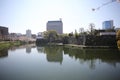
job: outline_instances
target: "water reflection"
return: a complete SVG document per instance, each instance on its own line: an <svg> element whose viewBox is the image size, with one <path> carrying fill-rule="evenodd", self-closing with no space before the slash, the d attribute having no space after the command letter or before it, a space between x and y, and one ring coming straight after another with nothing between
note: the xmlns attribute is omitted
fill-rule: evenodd
<svg viewBox="0 0 120 80"><path fill-rule="evenodd" d="M0 50L0 58L7 57L8 55L8 49L3 49L5 50Z"/></svg>
<svg viewBox="0 0 120 80"><path fill-rule="evenodd" d="M63 47L53 46L43 46L45 47L41 46L37 46L37 49L39 53L45 53L46 55L46 60L49 62L57 62L61 64L62 64L63 58Z"/></svg>
<svg viewBox="0 0 120 80"><path fill-rule="evenodd" d="M44 53L44 47L42 46L37 46L37 49L38 53Z"/></svg>
<svg viewBox="0 0 120 80"><path fill-rule="evenodd" d="M15 48L12 50L0 52L0 74L1 75L0 80L120 80L120 75L119 77L120 71L120 52L116 50L112 49L113 50L105 49L76 49L63 47L51 46L40 46L24 45L26 46ZM8 56L9 53L9 57L5 58L1 58L2 57L4 57ZM30 54L26 54L27 52L32 53Z"/></svg>
<svg viewBox="0 0 120 80"><path fill-rule="evenodd" d="M15 51L18 49L22 49L26 48L26 53L31 53L31 49L34 48L36 48L36 45L34 44L24 44L26 45L16 46L12 47L8 50Z"/></svg>
<svg viewBox="0 0 120 80"><path fill-rule="evenodd" d="M35 44L29 44L22 46L26 48L26 53L31 53L31 49L36 47Z"/></svg>
<svg viewBox="0 0 120 80"><path fill-rule="evenodd" d="M52 62L60 62L58 63L62 64L63 58L63 56L62 49L63 51L62 47L57 47L51 46L47 46L44 48L45 50L47 61Z"/></svg>
<svg viewBox="0 0 120 80"><path fill-rule="evenodd" d="M82 65L83 64L86 62L87 62L87 63L91 69L95 69L95 66L97 65L95 65L98 60L99 62L99 64L104 62L113 66L116 67L116 64L119 63L120 63L120 52L118 50L112 49L113 50L107 49L78 49L64 48L64 54L68 54L71 58L75 58L77 60L78 59Z"/></svg>
<svg viewBox="0 0 120 80"><path fill-rule="evenodd" d="M119 63L120 63L120 52L118 50L112 49L113 50L107 49L76 49L63 47L49 46L43 46L45 47L41 46L37 46L37 49L39 53L45 53L46 55L46 60L49 62L59 62L61 64L63 60L63 53L69 55L69 57L70 57L76 60L79 60L80 64L82 64L87 63L91 69L95 69L97 61L98 62L100 63L98 64L102 63L106 63L115 67L116 67L116 64Z"/></svg>
<svg viewBox="0 0 120 80"><path fill-rule="evenodd" d="M32 46L27 45L26 48L26 53L31 53L31 50Z"/></svg>

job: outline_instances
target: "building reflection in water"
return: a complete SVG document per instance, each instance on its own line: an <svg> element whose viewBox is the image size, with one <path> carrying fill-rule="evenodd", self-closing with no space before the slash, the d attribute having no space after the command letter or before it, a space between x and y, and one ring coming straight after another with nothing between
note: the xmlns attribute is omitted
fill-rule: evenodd
<svg viewBox="0 0 120 80"><path fill-rule="evenodd" d="M31 49L36 47L35 44L29 44L25 45L26 49L26 53L31 53Z"/></svg>
<svg viewBox="0 0 120 80"><path fill-rule="evenodd" d="M79 60L80 64L83 64L88 63L86 64L90 67L88 68L95 69L96 65L96 63L100 64L102 63L106 63L115 67L116 67L116 64L119 63L120 63L120 52L118 50L112 49L77 49L62 47L51 46L47 46L41 47L42 46L37 46L37 49L39 53L44 53L46 54L46 58L48 62L56 62L62 64L63 58L63 56L65 54L70 55L68 56L74 59ZM64 52L64 54L62 53Z"/></svg>
<svg viewBox="0 0 120 80"><path fill-rule="evenodd" d="M31 53L31 46L26 46L26 53Z"/></svg>
<svg viewBox="0 0 120 80"><path fill-rule="evenodd" d="M59 47L55 46L57 47L51 46L46 46L45 49L46 57L49 62L60 62L58 63L62 64L63 58L63 51L62 47Z"/></svg>
<svg viewBox="0 0 120 80"><path fill-rule="evenodd" d="M0 50L0 58L3 58L8 56L8 49L3 49L5 50Z"/></svg>
<svg viewBox="0 0 120 80"><path fill-rule="evenodd" d="M36 48L39 54L40 53L46 54L46 60L49 62L53 62L62 64L63 60L63 55L65 54L70 55L68 56L76 60L79 60L80 64L83 64L88 63L86 64L90 67L88 68L95 69L96 65L96 63L102 64L100 63L106 63L115 67L116 67L116 64L119 63L120 63L120 51L113 49L76 49L63 47L57 46L37 46L37 48ZM27 46L23 46L15 49L27 48L26 49L26 53L31 53L31 49L36 46L34 45L25 45ZM8 50L3 50L5 51L0 51L0 58L3 57L9 56L8 55Z"/></svg>
<svg viewBox="0 0 120 80"><path fill-rule="evenodd" d="M43 46L37 46L37 49L39 53L45 53L46 55L46 60L49 62L54 62L62 64L63 58L63 47L59 47L55 46L57 47L53 46L47 46L41 47Z"/></svg>

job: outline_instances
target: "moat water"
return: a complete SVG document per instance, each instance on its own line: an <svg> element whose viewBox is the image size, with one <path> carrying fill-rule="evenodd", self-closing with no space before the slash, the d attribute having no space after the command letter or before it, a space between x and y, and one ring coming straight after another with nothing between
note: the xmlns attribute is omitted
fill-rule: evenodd
<svg viewBox="0 0 120 80"><path fill-rule="evenodd" d="M29 45L25 45L27 46L16 47L18 48L15 47L8 50L7 49L2 51L0 51L0 80L120 80L120 53L118 50L114 49L77 49L61 47L53 46L41 46Z"/></svg>

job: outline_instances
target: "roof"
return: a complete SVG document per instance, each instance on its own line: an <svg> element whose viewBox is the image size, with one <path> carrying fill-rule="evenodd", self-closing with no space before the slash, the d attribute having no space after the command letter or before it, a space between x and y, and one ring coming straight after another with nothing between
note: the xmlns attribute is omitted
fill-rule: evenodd
<svg viewBox="0 0 120 80"><path fill-rule="evenodd" d="M0 28L7 28L9 27L0 26Z"/></svg>
<svg viewBox="0 0 120 80"><path fill-rule="evenodd" d="M52 23L51 22L53 23L56 22L54 23L59 22L63 22L61 21L48 21L48 23Z"/></svg>

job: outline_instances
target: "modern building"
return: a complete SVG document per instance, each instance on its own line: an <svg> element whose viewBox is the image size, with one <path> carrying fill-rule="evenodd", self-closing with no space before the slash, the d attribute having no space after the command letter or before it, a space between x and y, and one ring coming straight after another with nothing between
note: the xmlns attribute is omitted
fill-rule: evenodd
<svg viewBox="0 0 120 80"><path fill-rule="evenodd" d="M27 38L31 38L32 37L31 30L27 29L29 30L26 30L26 36Z"/></svg>
<svg viewBox="0 0 120 80"><path fill-rule="evenodd" d="M8 33L9 35L8 31L8 28L6 27L0 26L0 40L7 40L8 38Z"/></svg>
<svg viewBox="0 0 120 80"><path fill-rule="evenodd" d="M63 25L62 20L57 20L59 21L48 21L47 24L47 31L51 30L55 30L58 34L63 34Z"/></svg>
<svg viewBox="0 0 120 80"><path fill-rule="evenodd" d="M108 20L110 21L104 21L102 25L104 30L113 29L114 29L113 20Z"/></svg>

